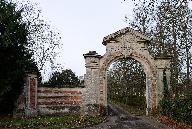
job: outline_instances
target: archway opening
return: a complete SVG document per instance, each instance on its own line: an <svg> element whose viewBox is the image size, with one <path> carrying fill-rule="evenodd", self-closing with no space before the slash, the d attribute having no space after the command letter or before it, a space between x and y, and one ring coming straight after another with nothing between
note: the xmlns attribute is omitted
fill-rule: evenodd
<svg viewBox="0 0 192 129"><path fill-rule="evenodd" d="M108 103L114 103L124 107L129 113L136 115L145 115L146 113L146 75L144 71L144 69L141 63L134 59L129 57L125 58L121 58L114 61L112 63L108 68L107 73L107 97Z"/></svg>

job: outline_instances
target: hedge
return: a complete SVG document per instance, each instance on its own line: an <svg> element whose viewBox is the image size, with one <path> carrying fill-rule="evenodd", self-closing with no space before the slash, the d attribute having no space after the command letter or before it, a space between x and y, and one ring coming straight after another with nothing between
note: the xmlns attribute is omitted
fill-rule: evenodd
<svg viewBox="0 0 192 129"><path fill-rule="evenodd" d="M175 120L182 121L180 122L192 123L192 99L188 99L190 98L186 99L162 99L160 102L160 112L162 115L166 115L166 116L170 117Z"/></svg>

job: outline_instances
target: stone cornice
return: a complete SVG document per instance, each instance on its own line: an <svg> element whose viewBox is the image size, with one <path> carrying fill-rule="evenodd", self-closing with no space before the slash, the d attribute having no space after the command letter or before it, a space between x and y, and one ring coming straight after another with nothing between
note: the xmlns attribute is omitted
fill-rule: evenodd
<svg viewBox="0 0 192 129"><path fill-rule="evenodd" d="M115 38L124 34L128 32L130 32L141 38L142 40L146 41L150 41L150 38L143 34L129 27L127 27L125 28L120 30L107 36L103 38L103 40L102 44L105 45L109 42L115 40Z"/></svg>
<svg viewBox="0 0 192 129"><path fill-rule="evenodd" d="M101 58L103 56L99 55L97 55L99 54L95 52L97 51L89 51L88 53L84 54L83 53L84 58L88 57L92 57Z"/></svg>

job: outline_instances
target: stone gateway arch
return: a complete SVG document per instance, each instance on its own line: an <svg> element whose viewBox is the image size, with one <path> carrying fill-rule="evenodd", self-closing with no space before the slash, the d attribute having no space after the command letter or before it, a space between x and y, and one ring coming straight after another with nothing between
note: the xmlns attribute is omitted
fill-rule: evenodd
<svg viewBox="0 0 192 129"><path fill-rule="evenodd" d="M147 116L154 111L158 106L159 101L163 98L163 71L165 71L167 79L168 85L169 87L170 79L170 57L155 57L155 58L151 56L148 50L148 44L150 43L150 39L146 36L131 28L127 27L105 37L102 44L106 46L106 52L103 56L99 55L94 51L90 51L89 53L85 54L84 53L86 71L85 78L84 106L85 112L94 113L101 113L107 106L107 70L111 63L120 58L126 57L130 57L136 60L141 63L144 69L146 76L146 105L147 103L146 112Z"/></svg>
<svg viewBox="0 0 192 129"><path fill-rule="evenodd" d="M102 114L107 112L107 70L114 61L124 57L129 57L134 59L141 63L143 68L146 75L146 103L147 105L146 110L146 114L149 115L158 107L159 102L163 97L163 87L164 89L163 80L164 76L166 76L169 87L170 79L170 57L152 57L148 50L148 44L150 43L150 39L146 36L128 27L107 36L103 38L103 43L106 47L106 52L103 56L99 55L94 51L84 54L86 70L86 73L84 77L85 88L56 88L38 87L37 75L31 74L27 74L26 78L26 82L23 87L23 90L18 99L16 103L16 108L14 112L15 116L31 116L39 114L55 114L72 113L88 114L95 115Z"/></svg>

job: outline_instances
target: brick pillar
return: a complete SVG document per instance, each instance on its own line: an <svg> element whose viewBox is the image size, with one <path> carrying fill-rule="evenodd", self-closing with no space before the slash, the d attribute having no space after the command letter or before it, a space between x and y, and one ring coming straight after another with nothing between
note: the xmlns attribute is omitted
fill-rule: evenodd
<svg viewBox="0 0 192 129"><path fill-rule="evenodd" d="M25 81L25 83L24 83L22 91L18 98L16 103L16 107L13 113L13 116L16 117L30 116L38 114L37 113L37 75L35 74L26 74Z"/></svg>

